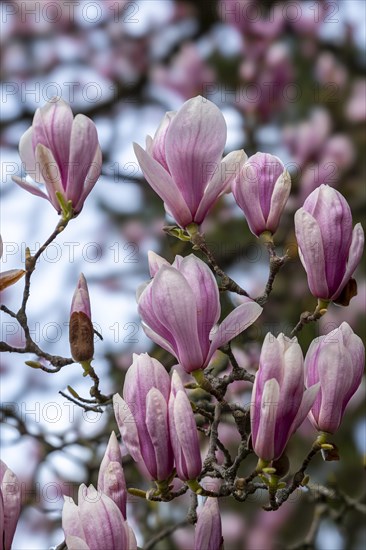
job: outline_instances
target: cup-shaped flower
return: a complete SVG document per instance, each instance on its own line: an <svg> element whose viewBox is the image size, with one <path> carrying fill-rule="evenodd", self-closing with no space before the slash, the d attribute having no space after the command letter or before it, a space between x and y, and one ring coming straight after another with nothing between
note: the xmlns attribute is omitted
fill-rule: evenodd
<svg viewBox="0 0 366 550"><path fill-rule="evenodd" d="M153 139L147 135L146 152L139 144L134 144L135 153L145 177L150 185L162 199L168 213L174 218L178 225L184 228L191 223L201 224L220 195L225 192L247 158L244 151L234 151L221 160L226 141L227 131L225 120L220 110L211 102L200 95L184 103L177 113L171 112L166 113Z"/></svg>
<svg viewBox="0 0 366 550"><path fill-rule="evenodd" d="M98 490L110 497L117 505L121 511L124 518L126 518L126 513L127 491L122 463L122 456L118 442L115 434L113 431L109 440L108 445L101 463L98 476Z"/></svg>
<svg viewBox="0 0 366 550"><path fill-rule="evenodd" d="M13 270L2 271L0 274L0 291L1 291L10 286L14 284L21 278L22 278L26 271L17 269L11 269ZM3 242L0 234L0 260L3 255Z"/></svg>
<svg viewBox="0 0 366 550"><path fill-rule="evenodd" d="M145 353L140 355L133 354L133 362L126 374L123 391L123 399L118 393L113 397L115 417L120 430L123 441L134 460L145 464L147 470L153 480L164 481L171 475L173 468L173 456L170 439L168 420L168 406L170 391L170 378L162 364Z"/></svg>
<svg viewBox="0 0 366 550"><path fill-rule="evenodd" d="M334 433L338 430L347 404L360 385L365 365L365 348L361 339L352 330L348 323L344 322L339 327L329 333L314 340L311 344L305 358L305 383L307 387L320 382L320 391L309 413L308 417L316 429L323 432Z"/></svg>
<svg viewBox="0 0 366 550"><path fill-rule="evenodd" d="M251 423L253 448L258 457L264 461L269 462L277 459L281 456L290 437L297 429L306 417L314 401L319 390L319 384L314 385L305 390L304 385L304 377L303 354L296 338L290 339L281 334L276 338L268 332L263 343L260 357L259 366L254 385L251 406Z"/></svg>
<svg viewBox="0 0 366 550"><path fill-rule="evenodd" d="M97 490L91 485L87 488L84 484L79 487L78 496L78 504L76 505L71 497L65 497L62 515L62 525L65 535L66 546L71 550L98 550L102 549L109 550L137 550L136 540L132 531L128 525L116 503L108 496Z"/></svg>
<svg viewBox="0 0 366 550"><path fill-rule="evenodd" d="M171 386L171 392L169 402L169 427L176 468L178 477L183 481L194 480L200 473L202 468L202 464L196 423L194 417L191 405L182 382L177 372L175 370L172 375Z"/></svg>
<svg viewBox="0 0 366 550"><path fill-rule="evenodd" d="M150 256L150 269L156 272L153 280L147 285L138 298L138 309L143 322L144 331L154 342L173 354L188 373L206 367L215 351L238 335L255 321L262 312L262 308L252 300L243 297L243 303L234 309L215 330L210 342L210 334L218 320L221 312L218 287L214 275L206 264L192 254L184 258L177 256L174 262L171 266L157 260L157 255Z"/></svg>
<svg viewBox="0 0 366 550"><path fill-rule="evenodd" d="M19 145L19 153L26 172L32 181L18 177L13 177L14 181L22 187L33 194L49 200L56 210L61 213L61 204L55 193L59 193L65 204L71 201L74 216L80 212L88 195L92 189L100 175L102 166L102 156L95 125L88 117L78 114L74 119L70 106L61 99L56 97L51 100L44 106L36 110L32 125L21 137ZM43 184L46 190L42 190L38 184Z"/></svg>
<svg viewBox="0 0 366 550"><path fill-rule="evenodd" d="M352 216L350 208L345 198L335 189L327 185L323 184L308 196L303 205L295 214L295 224L296 236L299 247L299 253L301 261L307 273L309 287L312 294L316 297L323 300L337 300L349 282L361 258L364 244L364 232L360 223L356 224L352 231Z"/></svg>
<svg viewBox="0 0 366 550"><path fill-rule="evenodd" d="M221 519L218 501L217 498L208 497L205 502L202 508L198 513L198 518L195 530L195 543L194 550L220 550L223 544Z"/></svg>
<svg viewBox="0 0 366 550"><path fill-rule="evenodd" d="M88 361L93 358L94 350L94 331L91 319L91 314L89 294L86 280L83 274L81 274L75 291L73 296L70 313L69 338L71 353L74 360L80 362Z"/></svg>
<svg viewBox="0 0 366 550"><path fill-rule="evenodd" d="M251 232L258 237L266 230L272 234L277 230L283 210L286 204L291 188L291 179L288 172L279 158L273 155L259 152L249 158L233 181L232 190L237 203L244 213Z"/></svg>
<svg viewBox="0 0 366 550"><path fill-rule="evenodd" d="M20 485L17 477L7 466L4 462L0 460L0 534L3 550L10 550L21 509L21 496Z"/></svg>

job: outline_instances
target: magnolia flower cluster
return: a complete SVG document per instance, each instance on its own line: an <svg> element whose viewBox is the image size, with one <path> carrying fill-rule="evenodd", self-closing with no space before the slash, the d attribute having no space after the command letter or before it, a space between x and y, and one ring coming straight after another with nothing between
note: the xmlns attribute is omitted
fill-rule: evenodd
<svg viewBox="0 0 366 550"><path fill-rule="evenodd" d="M184 481L193 480L199 475L202 465L197 430L191 406L185 390L178 373L174 371L171 380L163 364L145 354L139 356L134 355L133 362L126 375L123 392L123 399L118 393L114 397L114 407L116 419L124 442L134 460L145 467L148 475L152 480L161 481L167 480L172 476L174 464L179 478Z"/></svg>
<svg viewBox="0 0 366 550"><path fill-rule="evenodd" d="M151 280L140 287L137 294L138 310L145 333L153 342L171 354L179 364L169 375L163 364L146 354L135 355L125 377L122 395L116 394L113 398L115 416L125 448L148 479L155 481L160 495L167 495L176 476L193 490L197 489L202 469L200 445L194 414L186 389L178 373L180 367L199 381L217 351L257 321L264 309L250 297L241 297L241 302L222 320L219 289L215 276L207 264L192 254L185 257L177 255L172 263L151 251L148 256ZM198 232L209 211L223 194L231 191L254 236L270 239L277 230L290 193L290 177L280 159L267 153L257 153L248 159L244 151L234 151L222 158L226 140L226 123L220 110L210 101L197 97L187 101L178 112L166 114L153 138L147 137L145 150L135 143L135 152L146 179L163 200L165 208L180 227L179 234L188 240ZM341 327L312 341L305 357L297 339L268 333L263 342L251 400L251 442L262 469L282 458L290 438L307 417L321 435L335 433L339 427L347 404L360 385L365 361L365 349L360 339L346 322ZM54 100L36 112L32 126L22 137L19 149L28 177L14 179L22 188L49 200L66 221L79 214L101 171L101 155L95 125L84 115L73 117L70 107L61 100ZM360 261L364 244L364 234L360 223L354 227L350 208L345 198L330 186L320 185L305 201L295 215L295 228L301 262L306 270L310 291L319 300L318 309L332 301L346 305L357 292L357 285L352 277ZM133 550L137 548L135 537L126 519L127 491L120 448L113 432L99 469L97 487L80 485L77 504L67 497L63 508L62 523L68 548L87 550ZM90 371L94 353L94 336L88 287L85 277L81 274L71 303L69 340L73 359L83 365L85 375ZM222 531L218 500L209 497L198 514L195 537L195 550L220 550L222 543ZM19 491L7 492L8 481L16 486L14 474L1 463L1 528L5 549L10 548L20 508ZM17 281L25 272L17 270L1 275L1 289Z"/></svg>

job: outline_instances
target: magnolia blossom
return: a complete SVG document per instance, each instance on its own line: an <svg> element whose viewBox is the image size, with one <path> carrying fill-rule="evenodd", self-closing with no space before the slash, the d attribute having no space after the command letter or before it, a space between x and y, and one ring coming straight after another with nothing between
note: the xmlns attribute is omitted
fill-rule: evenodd
<svg viewBox="0 0 366 550"><path fill-rule="evenodd" d="M297 429L305 418L314 402L319 389L319 384L313 385L304 391L304 378L303 355L296 338L290 339L281 334L276 339L271 333L267 333L262 348L258 372L255 380L251 405L251 423L253 448L258 457L267 462L278 459L282 454L290 437Z"/></svg>
<svg viewBox="0 0 366 550"><path fill-rule="evenodd" d="M54 98L43 107L36 110L32 125L21 137L19 145L19 153L27 174L33 181L17 177L12 178L20 186L33 194L49 200L59 214L62 210L56 194L58 192L66 203L71 201L74 214L78 214L82 209L86 198L92 189L100 175L102 166L102 156L95 125L88 117L78 114L74 119L70 106L60 98ZM38 184L43 184L46 190L42 190Z"/></svg>
<svg viewBox="0 0 366 550"><path fill-rule="evenodd" d="M75 504L72 498L66 496L64 503L62 514L62 525L65 535L66 546L71 550L136 550L137 546L135 537L131 529L125 521L121 511L115 502L108 496L100 491L97 491L91 484L88 488L83 484L79 487L78 496L78 505Z"/></svg>
<svg viewBox="0 0 366 550"><path fill-rule="evenodd" d="M205 502L205 503L198 514L198 518L195 530L195 545L194 550L220 550L223 544L221 518L218 501L217 498L208 497Z"/></svg>
<svg viewBox="0 0 366 550"><path fill-rule="evenodd" d="M94 352L94 330L91 319L91 312L89 295L87 283L83 274L81 274L72 300L70 315L69 334L70 347L73 359L79 362L92 360Z"/></svg>
<svg viewBox="0 0 366 550"><path fill-rule="evenodd" d="M118 442L115 433L112 432L102 461L100 467L98 477L98 490L110 497L115 502L122 513L124 518L126 518L126 513L127 491L122 463L122 456Z"/></svg>
<svg viewBox="0 0 366 550"><path fill-rule="evenodd" d="M176 468L178 477L184 481L195 479L201 471L202 466L198 436L196 425L191 405L182 382L177 372L175 370L172 375L171 386L171 391L169 401L169 427Z"/></svg>
<svg viewBox="0 0 366 550"><path fill-rule="evenodd" d="M256 303L248 298L243 298L243 303L234 309L222 322L219 326L215 327L221 312L218 289L214 275L205 263L192 254L184 258L178 255L172 265L153 253L149 253L150 270L154 275L153 281L147 285L138 298L138 310L143 322L143 328L148 337L175 356L184 369L189 372L206 367L215 351L238 335L256 321L263 309Z"/></svg>
<svg viewBox="0 0 366 550"><path fill-rule="evenodd" d="M328 334L313 340L306 355L305 362L305 383L307 387L320 382L320 391L308 415L311 422L317 430L331 433L335 433L339 427L346 407L349 401L358 388L361 382L365 363L365 348L361 340L352 330L348 323L343 322L340 326Z"/></svg>
<svg viewBox="0 0 366 550"><path fill-rule="evenodd" d="M280 159L272 155L264 153L255 153L244 165L239 175L237 175L233 182L233 193L237 203L244 213L250 229L252 233L258 237L266 230L273 234L277 230L282 212L286 204L291 188L291 181L290 176Z"/></svg>
<svg viewBox="0 0 366 550"><path fill-rule="evenodd" d="M21 278L22 278L26 271L17 269L11 269L13 270L2 271L0 274L0 291L14 284ZM0 260L3 255L3 242L0 234Z"/></svg>
<svg viewBox="0 0 366 550"><path fill-rule="evenodd" d="M145 151L139 144L134 144L135 153L144 175L151 186L163 200L166 210L183 229L193 222L201 224L218 197L228 189L233 178L247 158L244 151L234 151L221 160L226 141L227 131L225 120L219 109L210 101L199 96L187 101L178 112L167 112L153 138L147 135Z"/></svg>
<svg viewBox="0 0 366 550"><path fill-rule="evenodd" d="M21 509L21 496L20 485L17 477L7 466L4 462L0 460L0 536L2 543L1 549L6 550L10 550Z"/></svg>
<svg viewBox="0 0 366 550"><path fill-rule="evenodd" d="M295 227L301 261L307 273L309 288L314 296L324 300L337 300L351 278L361 259L364 243L364 232L359 222L352 230L352 213L346 200L338 191L331 187L323 184L309 195L304 204L295 214Z"/></svg>
<svg viewBox="0 0 366 550"><path fill-rule="evenodd" d="M123 441L134 460L145 464L146 468L153 480L162 481L168 478L173 470L173 454L170 441L168 418L168 405L170 393L170 378L162 364L145 353L140 355L133 354L133 362L126 374L123 391L123 399L118 393L113 398L115 417L120 430Z"/></svg>

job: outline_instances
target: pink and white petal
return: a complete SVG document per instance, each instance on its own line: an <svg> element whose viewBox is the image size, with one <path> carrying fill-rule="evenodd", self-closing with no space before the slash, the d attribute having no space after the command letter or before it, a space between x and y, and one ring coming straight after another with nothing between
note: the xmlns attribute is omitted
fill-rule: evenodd
<svg viewBox="0 0 366 550"><path fill-rule="evenodd" d="M36 160L39 164L42 176L46 186L50 201L54 207L59 213L61 209L55 193L58 192L65 196L65 191L62 184L59 166L56 162L51 150L45 147L41 144L38 144L36 148Z"/></svg>
<svg viewBox="0 0 366 550"><path fill-rule="evenodd" d="M51 150L56 161L60 168L62 181L66 181L70 151L70 140L73 121L73 116L71 108L66 102L59 98L54 98L43 107L37 110L34 116L32 125L33 131L32 140L34 151L39 143Z"/></svg>
<svg viewBox="0 0 366 550"><path fill-rule="evenodd" d="M78 506L74 502L72 498L64 495L64 502L62 512L62 527L65 534L65 538L72 536L77 537L84 540L85 535L83 529L80 519Z"/></svg>
<svg viewBox="0 0 366 550"><path fill-rule="evenodd" d="M326 279L325 262L323 244L320 228L316 220L306 211L301 207L295 214L295 230L300 252L301 252L300 259L307 273L309 287L312 294L319 298L328 298L328 288Z"/></svg>
<svg viewBox="0 0 366 550"><path fill-rule="evenodd" d="M25 179L21 178L18 176L12 176L12 180L18 185L25 190L29 192L34 195L41 197L47 200L50 200L46 193L45 193L41 190L37 184L30 182L29 182Z"/></svg>
<svg viewBox="0 0 366 550"><path fill-rule="evenodd" d="M32 177L36 181L43 183L33 175L37 174L36 173L36 161L35 156L32 139L33 129L31 126L21 137L19 143L19 154L25 169L26 173Z"/></svg>
<svg viewBox="0 0 366 550"><path fill-rule="evenodd" d="M177 269L170 267L162 266L156 275L151 285L152 291L152 301L156 315L161 323L170 331L175 340L177 357L179 361L187 372L200 368L203 365L204 361L197 329L197 308L195 296L190 286L183 275Z"/></svg>
<svg viewBox="0 0 366 550"><path fill-rule="evenodd" d="M275 184L271 198L270 209L266 224L267 225L267 229L273 233L277 230L283 210L287 202L290 193L291 187L291 178L289 173L286 169L278 179Z"/></svg>
<svg viewBox="0 0 366 550"><path fill-rule="evenodd" d="M171 451L169 452L170 443L168 421L168 406L166 401L160 391L155 388L151 388L146 397L146 426L154 449L157 468L157 480L162 481L168 478L172 471L173 467L172 455Z"/></svg>
<svg viewBox="0 0 366 550"><path fill-rule="evenodd" d="M168 129L165 140L165 153L169 171L181 192L192 213L196 212L213 169L219 165L226 141L227 131L225 120L221 112L215 104L199 96L185 102L172 120Z"/></svg>
<svg viewBox="0 0 366 550"><path fill-rule="evenodd" d="M212 328L218 320L220 315L221 310L218 287L214 276L210 268L201 260L193 254L184 258L180 264L179 270L185 277L195 296L196 301L198 337L205 356L207 354L209 346L209 335Z"/></svg>
<svg viewBox="0 0 366 550"><path fill-rule="evenodd" d="M140 146L135 143L134 148L135 154L137 159L146 179L150 185L166 204L171 214L179 225L184 228L193 221L193 217L181 193L168 172Z"/></svg>
<svg viewBox="0 0 366 550"><path fill-rule="evenodd" d="M156 316L155 305L152 293L152 282L150 282L142 292L138 299L138 312L142 319L144 324L161 338L166 341L173 350L176 356L177 350L177 345L174 336L170 331L170 327L166 327L164 323L159 318L157 314Z"/></svg>
<svg viewBox="0 0 366 550"><path fill-rule="evenodd" d="M150 250L148 252L148 260L150 275L152 277L154 277L157 272L163 264L164 265L168 266L170 265L168 261L164 258L154 252Z"/></svg>
<svg viewBox="0 0 366 550"><path fill-rule="evenodd" d="M79 199L74 208L75 212L78 213L80 212L87 197L93 188L95 184L100 176L102 169L102 152L100 147L98 143L98 145L94 157L90 165L90 167L85 180L83 189Z"/></svg>
<svg viewBox="0 0 366 550"><path fill-rule="evenodd" d="M101 153L98 151L99 145L96 127L93 121L84 115L79 114L75 118L72 125L70 144L69 169L68 168L66 190L68 200L71 200L74 207L78 204L81 197L84 191L84 186L88 174L92 166L92 172L90 181L87 184L87 189L91 189L90 185L93 185L100 174L98 170L100 166ZM96 167L91 164L95 161L96 153L98 154L97 158L98 164Z"/></svg>
<svg viewBox="0 0 366 550"><path fill-rule="evenodd" d="M253 439L253 448L258 457L269 462L274 458L275 448L275 433L277 412L280 393L280 388L278 382L274 379L270 379L265 383L262 395L260 415L256 440Z"/></svg>
<svg viewBox="0 0 366 550"><path fill-rule="evenodd" d="M352 234L352 239L347 262L346 270L340 285L336 292L332 297L332 300L336 299L339 295L343 289L346 284L352 276L358 265L361 259L363 251L364 245L364 231L360 223L355 225Z"/></svg>
<svg viewBox="0 0 366 550"><path fill-rule="evenodd" d="M173 348L168 341L163 338L149 327L147 325L143 324L142 323L142 327L147 337L149 338L155 343L170 353L175 357L178 359L177 357L177 353Z"/></svg>
<svg viewBox="0 0 366 550"><path fill-rule="evenodd" d="M139 462L143 460L140 446L139 437L135 420L131 411L127 403L121 398L119 394L115 394L113 397L113 405L116 421L120 431L122 439L131 455L136 462Z"/></svg>
<svg viewBox="0 0 366 550"><path fill-rule="evenodd" d="M0 291L1 291L8 287L13 285L14 284L24 276L25 272L24 270L12 269L14 270L9 270L0 273Z"/></svg>
<svg viewBox="0 0 366 550"><path fill-rule="evenodd" d="M128 545L126 550L137 550L137 541L134 533L132 529L129 525L127 521L125 521L124 527L125 527L127 539L128 541Z"/></svg>
<svg viewBox="0 0 366 550"><path fill-rule="evenodd" d="M222 322L219 326L217 331L212 340L208 356L205 363L207 365L213 354L218 348L227 343L238 335L255 322L262 312L263 308L253 301L246 298L244 303L235 308Z"/></svg>
<svg viewBox="0 0 366 550"><path fill-rule="evenodd" d="M185 391L178 391L175 397L173 415L174 413L174 422L181 451L183 453L187 469L188 479L194 479L200 474L202 464L197 429L190 403Z"/></svg>
<svg viewBox="0 0 366 550"><path fill-rule="evenodd" d="M316 398L320 390L320 383L317 383L304 391L303 397L297 414L289 431L289 437L296 431L303 422L311 409Z"/></svg>
<svg viewBox="0 0 366 550"><path fill-rule="evenodd" d="M154 136L152 143L151 149L152 150L148 151L155 160L156 160L169 172L168 166L166 161L165 150L165 144L166 134L171 122L174 117L176 113L174 112L167 112L164 116Z"/></svg>
<svg viewBox="0 0 366 550"><path fill-rule="evenodd" d="M242 150L230 152L221 162L216 171L211 178L205 190L197 210L194 221L201 225L207 214L218 198L222 193L226 192L233 182L234 178L238 176L243 165L247 159L247 154Z"/></svg>
<svg viewBox="0 0 366 550"><path fill-rule="evenodd" d="M239 175L233 180L232 189L234 197L238 205L242 210L245 216L250 229L252 233L258 236L263 232L266 226L266 222L261 207L259 192L259 185L256 180L257 175L254 169L248 160L244 165Z"/></svg>

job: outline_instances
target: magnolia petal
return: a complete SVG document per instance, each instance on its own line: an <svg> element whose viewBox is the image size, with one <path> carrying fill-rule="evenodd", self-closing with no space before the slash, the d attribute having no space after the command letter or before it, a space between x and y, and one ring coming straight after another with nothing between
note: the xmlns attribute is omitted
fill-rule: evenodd
<svg viewBox="0 0 366 550"><path fill-rule="evenodd" d="M291 178L289 173L286 169L279 177L274 187L271 199L269 215L268 216L266 225L267 229L273 233L277 230L283 210L287 202L290 193L291 187Z"/></svg>
<svg viewBox="0 0 366 550"><path fill-rule="evenodd" d="M100 176L102 168L102 152L100 147L98 143L94 157L90 165L79 200L74 207L74 210L76 214L82 210L85 200L91 191Z"/></svg>
<svg viewBox="0 0 366 550"><path fill-rule="evenodd" d="M295 213L295 228L296 236L301 254L300 258L307 273L309 287L312 294L316 297L326 299L329 293L327 285L325 267L325 262L322 237L318 223L309 213L302 208Z"/></svg>
<svg viewBox="0 0 366 550"><path fill-rule="evenodd" d="M91 550L87 543L82 539L78 537L72 536L67 536L69 537L65 537L65 540L67 548L71 550Z"/></svg>
<svg viewBox="0 0 366 550"><path fill-rule="evenodd" d="M237 336L252 324L253 324L262 312L263 308L253 301L248 298L245 298L245 302L234 309L222 322L219 326L217 331L213 338L205 365L207 365L213 354L217 349Z"/></svg>
<svg viewBox="0 0 366 550"><path fill-rule="evenodd" d="M165 138L165 154L170 174L178 187L192 214L194 215L199 206L206 186L214 169L219 165L226 141L227 131L225 119L221 112L215 104L199 96L186 101L180 109L172 119Z"/></svg>
<svg viewBox="0 0 366 550"><path fill-rule="evenodd" d="M260 417L256 439L253 438L253 448L258 457L264 460L269 461L275 458L275 430L278 404L280 395L280 387L278 383L274 378L265 383L262 395Z"/></svg>
<svg viewBox="0 0 366 550"><path fill-rule="evenodd" d="M150 250L148 252L148 259L149 269L151 277L154 277L157 272L163 264L164 265L168 266L170 265L168 261L164 258L154 252Z"/></svg>
<svg viewBox="0 0 366 550"><path fill-rule="evenodd" d="M179 225L184 228L193 221L192 215L181 193L168 172L154 159L147 153L138 144L134 144L134 149L137 159L146 179L154 190L168 206L169 211Z"/></svg>
<svg viewBox="0 0 366 550"><path fill-rule="evenodd" d="M352 238L351 245L349 251L347 263L345 272L342 280L337 290L331 298L333 300L337 298L353 274L357 267L361 259L363 251L364 245L364 232L362 227L360 223L355 225L352 234Z"/></svg>
<svg viewBox="0 0 366 550"><path fill-rule="evenodd" d="M199 475L202 466L197 429L189 399L184 391L178 391L174 400L174 410L173 408L175 430L176 430L179 448L174 451L182 452L184 456L187 472L177 472L183 481L187 475L187 479L194 479Z"/></svg>
<svg viewBox="0 0 366 550"><path fill-rule="evenodd" d="M238 205L243 211L250 229L254 235L259 236L266 228L266 221L263 214L260 203L259 186L256 182L257 176L253 167L250 163L250 158L244 165L239 175L233 181L232 189L234 197Z"/></svg>
<svg viewBox="0 0 366 550"><path fill-rule="evenodd" d="M36 161L32 139L33 132L33 128L31 126L21 137L19 143L19 154L21 159L24 164L25 171L29 175L36 181L40 183L44 181L41 178L37 177L37 170ZM39 176L39 170L38 173Z"/></svg>
<svg viewBox="0 0 366 550"><path fill-rule="evenodd" d="M115 394L113 397L113 404L115 417L123 440L129 452L135 461L139 462L143 460L141 453L139 438L136 423L128 404L121 398L119 394Z"/></svg>
<svg viewBox="0 0 366 550"><path fill-rule="evenodd" d="M234 151L225 156L210 180L205 190L202 198L199 204L194 220L196 223L201 224L209 211L220 195L230 187L232 182L238 175L243 165L247 159L247 154L242 150Z"/></svg>
<svg viewBox="0 0 366 550"><path fill-rule="evenodd" d="M21 178L18 176L12 176L12 180L20 186L20 187L34 195L41 197L47 200L50 200L46 193L43 192L36 183L29 182L25 179Z"/></svg>
<svg viewBox="0 0 366 550"><path fill-rule="evenodd" d="M311 408L320 390L320 383L317 383L304 391L303 397L297 414L294 420L289 433L289 437L295 432L305 419Z"/></svg>
<svg viewBox="0 0 366 550"><path fill-rule="evenodd" d="M166 401L160 391L153 387L147 394L146 403L146 425L155 453L157 473L157 480L162 481L168 478L171 473L173 468L172 453L169 451L170 443L168 423L168 406Z"/></svg>
<svg viewBox="0 0 366 550"><path fill-rule="evenodd" d="M96 127L92 120L84 115L78 114L74 120L72 126L70 141L70 150L69 165L66 189L67 195L67 199L71 201L74 207L79 206L79 201L83 195L85 182L92 167L92 174L91 179L88 183L88 186L93 185L98 178L100 174L92 164L95 160L96 151L99 151L98 137ZM100 161L101 154L96 158L99 160L97 168L101 168Z"/></svg>
<svg viewBox="0 0 366 550"><path fill-rule="evenodd" d="M57 192L65 196L65 191L62 184L60 170L53 155L52 151L41 144L38 144L35 151L36 159L40 166L42 176L45 182L50 201L59 214L61 209L59 202L55 193Z"/></svg>
<svg viewBox="0 0 366 550"><path fill-rule="evenodd" d="M200 368L204 362L197 330L197 307L194 293L183 275L177 269L170 267L162 266L156 275L151 285L152 289L152 302L154 306L154 312L161 323L171 331L176 343L176 355L179 361L187 372Z"/></svg>

